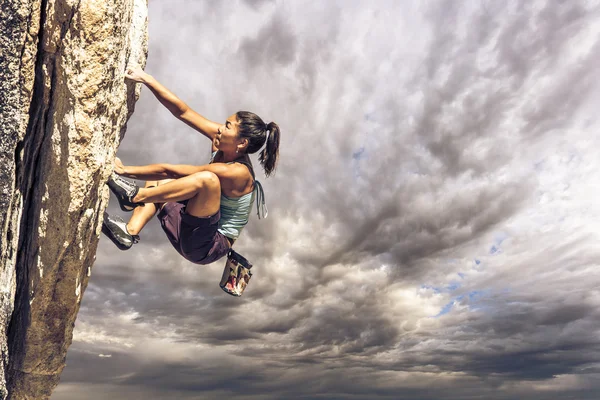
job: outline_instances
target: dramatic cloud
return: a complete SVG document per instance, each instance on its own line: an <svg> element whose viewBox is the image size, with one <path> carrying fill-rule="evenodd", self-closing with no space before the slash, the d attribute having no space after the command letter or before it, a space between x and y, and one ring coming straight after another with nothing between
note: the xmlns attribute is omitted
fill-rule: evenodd
<svg viewBox="0 0 600 400"><path fill-rule="evenodd" d="M229 297L217 287L225 260L203 267L186 262L172 249L155 220L141 233L142 241L124 253L103 238L84 299L62 379L52 399L90 399L237 398L416 399L597 398L600 391L600 253L598 249L600 206L595 195L600 192L598 93L600 50L599 1L376 1L243 1L236 2L190 1L150 2L150 53L146 70L206 117L219 122L238 110L251 110L282 127L280 162L275 177L257 176L265 188L270 217L263 221L253 217L234 247L254 264L254 276L242 298ZM201 135L174 119L145 88L118 154L127 165L161 162L201 164L209 161L210 143ZM108 212L121 213L113 203Z"/></svg>

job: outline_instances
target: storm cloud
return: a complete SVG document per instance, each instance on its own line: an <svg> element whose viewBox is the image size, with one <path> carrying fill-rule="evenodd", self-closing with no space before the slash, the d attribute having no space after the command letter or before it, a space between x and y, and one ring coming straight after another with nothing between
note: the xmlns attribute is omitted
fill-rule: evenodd
<svg viewBox="0 0 600 400"><path fill-rule="evenodd" d="M597 1L374 1L246 1L228 2L176 0L150 3L150 48L147 71L204 116L219 122L238 110L251 110L282 127L280 162L276 174L268 179L259 171L270 213L266 221L253 216L234 248L254 263L252 280L242 298L229 297L218 288L224 260L202 267L187 262L173 250L155 220L141 234L141 243L122 253L103 237L79 316L61 382L52 398L57 400L118 398L139 399L181 398L300 399L509 399L597 398L600 391L600 282L598 241L600 150L598 105L600 6ZM210 142L174 118L144 89L118 154L127 165L163 162L201 164L209 161ZM113 199L108 212L121 213Z"/></svg>

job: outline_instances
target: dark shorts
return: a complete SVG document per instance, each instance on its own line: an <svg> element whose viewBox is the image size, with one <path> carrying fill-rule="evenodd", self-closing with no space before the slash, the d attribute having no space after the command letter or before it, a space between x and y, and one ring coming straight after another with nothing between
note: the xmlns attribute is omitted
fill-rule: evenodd
<svg viewBox="0 0 600 400"><path fill-rule="evenodd" d="M230 247L228 239L217 230L220 217L220 210L213 216L201 218L190 215L185 213L185 204L170 202L165 204L163 208L157 215L163 229L174 248L186 259L197 264L209 264L219 259L227 254Z"/></svg>

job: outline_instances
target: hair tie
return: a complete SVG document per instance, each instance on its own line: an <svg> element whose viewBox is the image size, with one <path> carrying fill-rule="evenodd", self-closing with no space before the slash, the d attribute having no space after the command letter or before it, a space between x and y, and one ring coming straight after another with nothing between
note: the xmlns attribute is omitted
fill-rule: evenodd
<svg viewBox="0 0 600 400"><path fill-rule="evenodd" d="M265 145L267 144L269 137L270 131L268 130L266 130L266 134Z"/></svg>

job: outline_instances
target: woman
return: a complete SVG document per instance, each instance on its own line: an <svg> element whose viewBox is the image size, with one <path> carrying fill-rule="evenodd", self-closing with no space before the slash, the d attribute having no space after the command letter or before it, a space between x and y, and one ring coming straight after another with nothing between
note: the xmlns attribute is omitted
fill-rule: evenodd
<svg viewBox="0 0 600 400"><path fill-rule="evenodd" d="M264 196L260 183L256 181L249 155L257 152L266 145L260 154L259 160L267 177L274 173L277 162L280 138L279 126L273 122L267 125L255 113L240 111L232 115L221 125L205 118L190 108L151 76L138 67L128 69L126 78L145 84L155 96L173 115L210 139L212 143L212 158L209 164L200 166L161 164L141 166L124 166L117 157L115 164L115 171L108 183L111 190L118 198L121 209L134 212L127 224L119 218L105 214L103 232L121 249L126 250L139 241L139 232L156 213L167 236L177 251L189 261L199 264L209 264L226 255L247 222L257 192L257 208L262 207L265 215ZM143 188L120 177L121 176L148 181Z"/></svg>

